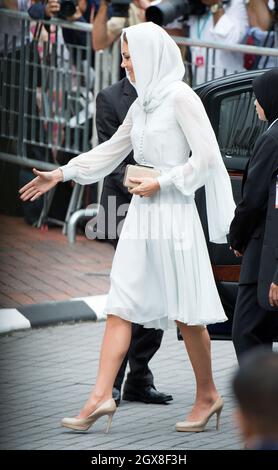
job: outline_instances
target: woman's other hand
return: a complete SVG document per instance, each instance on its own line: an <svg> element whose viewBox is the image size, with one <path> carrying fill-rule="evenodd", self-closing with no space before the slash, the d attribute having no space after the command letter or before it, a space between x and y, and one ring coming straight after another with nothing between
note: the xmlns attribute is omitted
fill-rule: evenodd
<svg viewBox="0 0 278 470"><path fill-rule="evenodd" d="M231 251L233 251L235 256L238 257L242 257L243 255L243 250L240 251L233 249L231 246L229 247Z"/></svg>
<svg viewBox="0 0 278 470"><path fill-rule="evenodd" d="M52 188L59 182L63 181L63 176L62 172L59 168L52 171L39 171L34 168L33 173L37 176L33 180L28 183L19 190L21 200L24 201L30 200L33 201L37 199Z"/></svg>
<svg viewBox="0 0 278 470"><path fill-rule="evenodd" d="M269 302L272 307L278 307L278 285L274 283L271 283L269 294Z"/></svg>
<svg viewBox="0 0 278 470"><path fill-rule="evenodd" d="M133 194L146 197L150 197L154 195L160 188L159 181L155 178L150 178L146 177L148 178L130 178L130 181L134 183L140 183L134 188L129 190L130 193Z"/></svg>

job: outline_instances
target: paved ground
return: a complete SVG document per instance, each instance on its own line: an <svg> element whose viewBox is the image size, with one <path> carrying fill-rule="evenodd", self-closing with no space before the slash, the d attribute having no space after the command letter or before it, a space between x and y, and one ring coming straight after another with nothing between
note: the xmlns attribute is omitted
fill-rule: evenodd
<svg viewBox="0 0 278 470"><path fill-rule="evenodd" d="M1 420L0 449L102 449L237 449L242 446L233 419L234 405L229 387L231 374L236 364L233 348L230 342L212 342L214 373L217 384L225 400L221 432L215 432L215 418L210 421L207 431L199 434L175 432L174 425L177 420L182 420L192 404L194 389L193 375L181 342L177 342L175 329L166 332L161 348L152 360L151 367L155 376L157 389L174 394L174 400L169 406L123 402L115 417L110 433L104 434L104 420L99 422L86 434L76 433L59 427L59 420L66 415L74 415L86 399L96 373L99 347L104 326L101 321L17 331L0 337L0 371L2 380L0 406ZM0 268L0 307L19 308L34 303L65 300L77 297L105 294L108 290L109 282L108 277L114 250L110 245L89 241L79 235L76 245L69 246L60 229L52 229L47 232L41 232L25 224L22 219L0 216L1 231Z"/></svg>
<svg viewBox="0 0 278 470"><path fill-rule="evenodd" d="M216 382L225 401L220 432L215 431L215 419L211 420L206 431L202 433L177 433L174 429L175 422L184 418L192 403L194 386L193 375L181 342L177 342L175 330L169 330L165 334L162 346L151 362L151 367L155 376L157 389L174 394L174 401L169 405L151 405L123 402L116 414L109 435L104 434L105 417L85 434L78 433L59 427L61 417L74 415L83 403L87 396L96 373L98 354L104 322L60 326L15 332L0 338L0 364L2 381L0 406L1 420L0 449L92 449L97 450L114 449L176 449L241 449L240 440L233 419L233 411L234 405L229 386L231 374L236 362L231 342L212 342L214 373Z"/></svg>
<svg viewBox="0 0 278 470"><path fill-rule="evenodd" d="M52 228L47 232L43 232L26 224L23 219L19 218L0 215L0 307L15 308L19 306L48 301L63 301L71 298L88 296L107 293L109 286L109 273L114 251L111 245L97 241L87 240L84 236L78 235L76 244L69 245L67 239L61 232L61 228Z"/></svg>

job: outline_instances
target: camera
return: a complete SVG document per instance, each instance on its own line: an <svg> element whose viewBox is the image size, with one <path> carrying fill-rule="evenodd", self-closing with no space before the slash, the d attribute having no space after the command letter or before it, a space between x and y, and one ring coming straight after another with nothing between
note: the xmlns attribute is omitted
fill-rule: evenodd
<svg viewBox="0 0 278 470"><path fill-rule="evenodd" d="M146 20L154 22L160 26L164 26L172 22L177 18L182 17L186 19L190 15L195 15L200 16L204 14L208 11L208 7L199 0L159 0L146 9ZM223 3L226 4L230 3L230 0L224 0Z"/></svg>
<svg viewBox="0 0 278 470"><path fill-rule="evenodd" d="M192 14L201 15L206 12L207 8L200 0L161 0L147 8L146 13L146 20L151 21L161 26L169 24L177 18L182 17L187 17Z"/></svg>
<svg viewBox="0 0 278 470"><path fill-rule="evenodd" d="M129 7L130 4L132 0L111 0L112 10L112 12L113 16L118 17L128 17Z"/></svg>
<svg viewBox="0 0 278 470"><path fill-rule="evenodd" d="M76 11L78 0L59 0L60 6L60 10L58 16L62 18L65 18L73 16Z"/></svg>

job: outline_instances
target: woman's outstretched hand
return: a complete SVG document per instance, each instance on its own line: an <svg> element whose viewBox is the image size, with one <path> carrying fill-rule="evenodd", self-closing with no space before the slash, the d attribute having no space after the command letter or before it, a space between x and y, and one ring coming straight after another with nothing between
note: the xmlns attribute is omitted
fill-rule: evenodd
<svg viewBox="0 0 278 470"><path fill-rule="evenodd" d="M63 181L63 176L62 172L59 168L52 171L39 171L34 168L33 173L37 176L33 180L28 183L19 190L21 200L24 201L30 200L33 201L37 199L56 185L58 182Z"/></svg>

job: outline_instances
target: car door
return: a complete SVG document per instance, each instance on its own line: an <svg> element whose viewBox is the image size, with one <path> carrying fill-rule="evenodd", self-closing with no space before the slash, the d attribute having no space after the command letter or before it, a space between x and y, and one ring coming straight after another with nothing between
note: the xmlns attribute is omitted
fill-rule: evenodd
<svg viewBox="0 0 278 470"><path fill-rule="evenodd" d="M263 71L254 71L221 78L195 88L196 93L200 96L207 112L216 135L225 165L230 175L235 202L238 203L241 197L241 186L243 173L255 143L257 139L266 128L266 124L258 120L255 109L254 102L255 98L252 89L252 79ZM224 323L212 325L208 328L212 338L217 339L230 338L232 319L235 305L240 269L241 258L235 257L228 245L220 245L209 242L208 237L205 203L205 192L203 188L196 193L196 201L207 242L210 257L218 289L222 303L229 321Z"/></svg>

